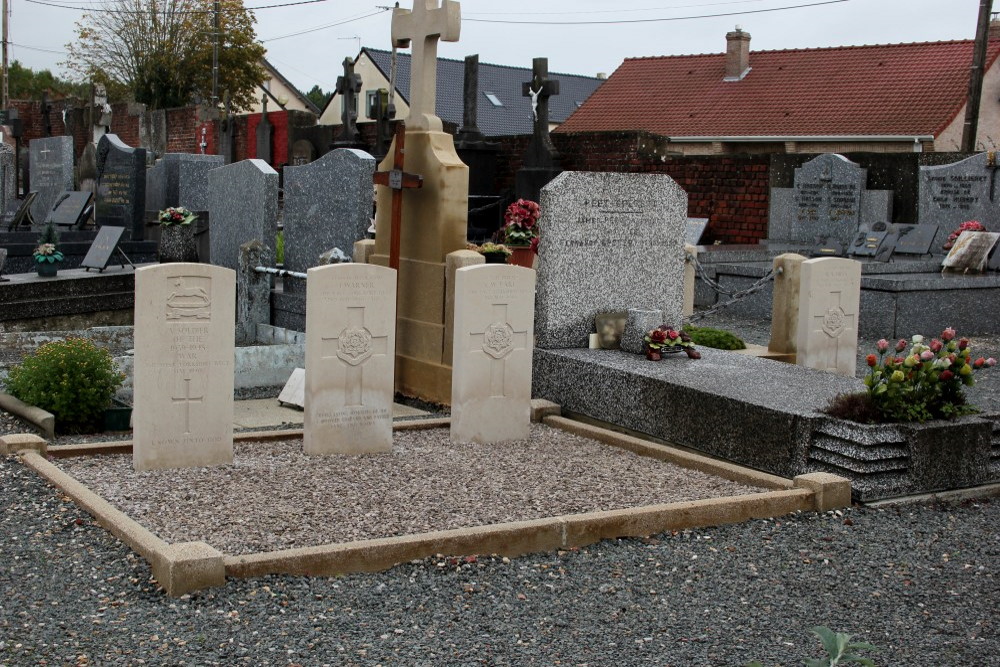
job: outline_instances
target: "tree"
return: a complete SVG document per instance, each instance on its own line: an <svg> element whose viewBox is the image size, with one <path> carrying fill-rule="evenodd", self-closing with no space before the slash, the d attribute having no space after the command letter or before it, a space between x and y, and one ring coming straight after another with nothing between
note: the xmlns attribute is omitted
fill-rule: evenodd
<svg viewBox="0 0 1000 667"><path fill-rule="evenodd" d="M45 90L58 95L75 96L85 100L89 95L87 86L70 82L55 76L48 69L36 71L22 65L18 60L13 60L8 69L9 94L11 99L39 99Z"/></svg>
<svg viewBox="0 0 1000 667"><path fill-rule="evenodd" d="M323 110L329 101L333 94L334 93L324 93L322 89L318 85L314 85L312 89L304 95L320 110Z"/></svg>
<svg viewBox="0 0 1000 667"><path fill-rule="evenodd" d="M77 25L77 41L66 45L69 57L63 65L80 79L104 82L112 98L128 97L158 109L184 106L196 99L210 101L212 93L212 72L215 20L213 0L112 0L83 15ZM228 88L234 108L251 107L255 89L266 79L261 61L266 50L255 40L254 15L243 7L241 0L220 0L219 97Z"/></svg>

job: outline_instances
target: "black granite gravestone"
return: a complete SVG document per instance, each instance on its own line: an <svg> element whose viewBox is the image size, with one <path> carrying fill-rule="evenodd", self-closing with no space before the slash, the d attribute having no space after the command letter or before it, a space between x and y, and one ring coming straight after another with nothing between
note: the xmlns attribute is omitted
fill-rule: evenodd
<svg viewBox="0 0 1000 667"><path fill-rule="evenodd" d="M106 225L123 227L131 231L131 240L144 239L144 228L146 153L145 148L132 148L121 141L117 135L107 134L100 138L97 149L97 190L95 208L95 220L98 228Z"/></svg>
<svg viewBox="0 0 1000 667"><path fill-rule="evenodd" d="M455 141L455 148L461 160L469 167L468 226L468 240L478 242L490 239L503 223L502 198L495 194L494 184L500 147L499 143L488 142L477 126L479 85L479 65L478 54L465 57L463 113L463 124Z"/></svg>
<svg viewBox="0 0 1000 667"><path fill-rule="evenodd" d="M262 97L262 109L260 121L256 128L255 136L256 140L256 158L260 159L269 164L273 162L273 127L268 118L267 104L268 98L266 92Z"/></svg>
<svg viewBox="0 0 1000 667"><path fill-rule="evenodd" d="M124 227L110 226L105 226L100 228L97 235L80 265L88 271L93 267L101 273L106 268L111 257L117 252L119 256L119 261L122 267L127 263L134 269L135 267L119 246L122 237L125 231Z"/></svg>
<svg viewBox="0 0 1000 667"><path fill-rule="evenodd" d="M557 154L549 133L549 116L548 101L550 96L559 94L559 80L549 79L547 58L534 58L533 63L533 76L531 81L522 84L522 94L531 98L534 116L533 135L523 159L523 167L517 172L515 190L518 197L538 201L542 187L562 171Z"/></svg>
<svg viewBox="0 0 1000 667"><path fill-rule="evenodd" d="M859 257L874 257L887 236L888 232L884 231L870 231L868 232L858 232L853 240L851 245L848 249L848 255Z"/></svg>
<svg viewBox="0 0 1000 667"><path fill-rule="evenodd" d="M371 107L368 111L368 117L376 122L376 137L373 156L380 160L388 154L392 138L392 122L395 116L395 105L389 102L389 90L382 88L377 90Z"/></svg>
<svg viewBox="0 0 1000 667"><path fill-rule="evenodd" d="M89 192L67 192L60 194L45 220L45 224L51 223L58 226L83 226L89 218L92 211L92 203L93 195Z"/></svg>
<svg viewBox="0 0 1000 667"><path fill-rule="evenodd" d="M25 199L11 201L7 209L4 213L4 219L9 218L8 231L14 231L20 226L30 226L35 224L31 216L31 207L37 196L37 192L29 192Z"/></svg>
<svg viewBox="0 0 1000 667"><path fill-rule="evenodd" d="M932 253L932 245L939 231L939 225L927 224L907 225L900 224L892 226L898 237L895 246L895 252L907 255L923 255Z"/></svg>

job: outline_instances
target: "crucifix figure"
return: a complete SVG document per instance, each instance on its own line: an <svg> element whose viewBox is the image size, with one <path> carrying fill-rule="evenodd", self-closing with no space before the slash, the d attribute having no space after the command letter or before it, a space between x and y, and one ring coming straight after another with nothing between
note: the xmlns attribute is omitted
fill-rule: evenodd
<svg viewBox="0 0 1000 667"><path fill-rule="evenodd" d="M525 166L550 166L556 153L549 134L549 96L559 95L559 80L549 79L547 58L533 58L533 76L531 81L522 83L522 95L531 98L534 119L533 136L529 150L525 160Z"/></svg>
<svg viewBox="0 0 1000 667"><path fill-rule="evenodd" d="M365 325L365 307L347 307L347 326L335 336L322 338L323 348L322 359L336 359L343 365L345 373L345 406L350 407L363 406L364 367L373 357L387 355L388 345L388 334L374 335Z"/></svg>
<svg viewBox="0 0 1000 667"><path fill-rule="evenodd" d="M396 129L393 169L389 171L380 171L373 174L373 184L387 186L392 190L389 267L395 270L399 270L401 213L403 189L412 188L423 188L423 178L419 175L403 172L404 160L405 127L402 123L398 123Z"/></svg>
<svg viewBox="0 0 1000 667"><path fill-rule="evenodd" d="M334 145L355 144L359 143L361 139L356 123L358 116L357 110L358 100L358 94L361 90L362 84L361 76L354 72L355 61L348 57L343 62L344 74L338 77L335 92L341 96L342 108L341 118L342 122L340 133Z"/></svg>
<svg viewBox="0 0 1000 667"><path fill-rule="evenodd" d="M407 123L410 130L442 131L443 127L440 119L435 114L437 59L437 40L459 41L461 21L460 4L453 0L444 0L439 8L437 0L415 0L412 11L396 7L393 11L391 34L393 45L398 48L408 48L412 41L410 113Z"/></svg>

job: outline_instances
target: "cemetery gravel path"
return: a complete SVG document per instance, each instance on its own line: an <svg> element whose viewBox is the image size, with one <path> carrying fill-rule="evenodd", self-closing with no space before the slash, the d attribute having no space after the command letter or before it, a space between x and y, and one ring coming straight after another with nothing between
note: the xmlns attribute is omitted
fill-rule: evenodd
<svg viewBox="0 0 1000 667"><path fill-rule="evenodd" d="M409 563L382 573L315 579L281 576L229 581L225 587L171 600L158 591L147 565L12 456L0 462L0 665L390 665L742 665L755 658L766 665L801 665L804 657L820 657L819 645L806 629L819 623L875 644L877 665L990 666L1000 654L1000 532L1000 501L972 501L951 505L912 505L795 516L637 539L607 541L581 549L508 560L486 556L471 559L435 558Z"/></svg>

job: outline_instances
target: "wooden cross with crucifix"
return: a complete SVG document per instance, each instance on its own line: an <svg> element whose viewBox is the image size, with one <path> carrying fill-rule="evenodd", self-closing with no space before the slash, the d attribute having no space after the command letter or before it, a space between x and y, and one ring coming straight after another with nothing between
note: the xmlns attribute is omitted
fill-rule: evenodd
<svg viewBox="0 0 1000 667"><path fill-rule="evenodd" d="M389 267L399 271L400 247L400 233L403 189L422 188L423 184L423 176L403 172L404 158L405 128L403 122L396 125L393 164L393 168L389 171L381 171L373 173L373 180L375 184L389 187L392 191Z"/></svg>

